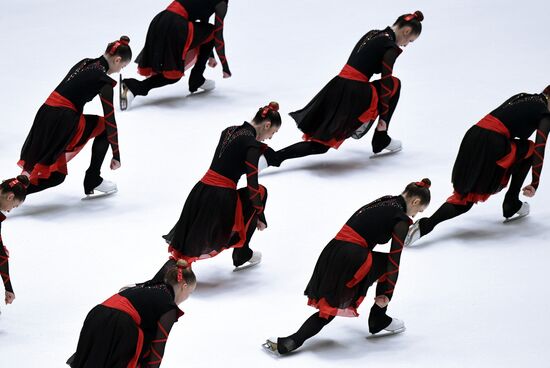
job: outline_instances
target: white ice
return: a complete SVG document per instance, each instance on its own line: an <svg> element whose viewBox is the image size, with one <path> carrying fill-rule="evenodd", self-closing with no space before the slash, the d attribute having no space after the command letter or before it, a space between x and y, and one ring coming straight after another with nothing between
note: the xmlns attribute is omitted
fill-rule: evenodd
<svg viewBox="0 0 550 368"><path fill-rule="evenodd" d="M371 161L370 134L359 141L347 140L340 149L323 155L285 162L280 169L266 169L259 180L270 189L267 207L268 230L255 234L251 244L265 256L260 267L233 274L230 252L195 264L199 283L196 293L182 306L187 314L175 325L166 349L163 367L474 367L550 367L547 332L550 326L550 299L548 287L550 167L544 169L538 194L530 201L532 212L525 220L503 225L501 211L502 192L458 219L440 225L418 248L404 250L399 281L388 313L405 320L407 332L388 338L367 340L367 318L373 295L371 290L356 319L338 318L293 355L275 361L259 348L267 337L291 335L313 311L302 294L321 250L357 208L382 195L399 193L407 183L429 176L433 182L433 201L425 215L433 213L451 192L450 173L464 131L508 97L519 92L539 92L550 82L548 17L550 6L547 0L453 0L395 1L231 0L226 21L227 54L234 77L222 81L220 68L206 72L218 83L215 92L188 97L186 80L136 99L131 112L117 112L122 168L112 173L105 164L103 177L117 182L120 191L112 197L82 202L82 179L89 160L89 146L69 166L70 175L61 186L32 196L3 223L3 238L10 251L11 274L17 299L11 306L3 306L0 321L0 367L61 367L75 349L80 329L88 311L126 284L150 278L168 257L162 237L177 220L188 193L208 168L221 129L251 118L258 107L277 99L285 118L281 130L270 143L276 149L298 141L302 136L286 113L303 107L343 66L354 44L366 31L391 24L398 15L421 8L425 15L423 35L398 58L394 72L403 82L401 99L389 133L404 142L403 153ZM0 177L7 178L19 173L16 161L37 110L72 65L82 58L100 56L108 42L129 34L135 56L142 48L149 22L169 1L108 1L30 0L3 2L0 7L1 73ZM86 107L86 112L101 112L96 100ZM123 75L137 76L135 64L130 64Z"/></svg>

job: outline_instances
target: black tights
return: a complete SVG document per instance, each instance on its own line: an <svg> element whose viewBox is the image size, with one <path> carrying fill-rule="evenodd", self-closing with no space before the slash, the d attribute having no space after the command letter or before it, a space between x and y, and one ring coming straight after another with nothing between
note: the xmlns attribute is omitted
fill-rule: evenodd
<svg viewBox="0 0 550 368"><path fill-rule="evenodd" d="M311 155L320 154L326 153L330 147L321 143L316 142L312 141L306 141L304 142L300 142L287 147L275 152L272 150L266 151L265 155L268 165L278 167L284 160L302 157Z"/></svg>
<svg viewBox="0 0 550 368"><path fill-rule="evenodd" d="M308 339L316 335L329 323L336 317L330 315L329 319L320 317L319 312L316 312L307 319L297 332L287 337L277 339L277 349L280 354L285 354L297 349Z"/></svg>

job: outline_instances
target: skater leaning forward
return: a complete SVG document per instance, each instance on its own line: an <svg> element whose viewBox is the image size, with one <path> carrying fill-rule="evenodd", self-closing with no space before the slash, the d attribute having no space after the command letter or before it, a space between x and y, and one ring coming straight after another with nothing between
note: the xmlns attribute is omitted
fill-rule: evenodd
<svg viewBox="0 0 550 368"><path fill-rule="evenodd" d="M28 189L29 194L37 192L61 184L68 173L67 164L84 146L88 140L93 139L91 162L84 180L84 189L86 194L93 194L95 189L101 192L111 192L116 190L116 184L101 179L100 172L101 166L110 145L113 155L109 168L114 170L120 167L120 157L117 128L113 105L113 89L116 83L108 74L117 73L131 61L131 51L128 37L123 36L118 40L109 44L103 55L94 59L84 59L73 66L67 75L51 94L38 111L30 131L22 148L19 164L25 174L29 176L31 184ZM105 116L100 116L83 114L84 105L99 95Z"/></svg>
<svg viewBox="0 0 550 368"><path fill-rule="evenodd" d="M11 282L9 271L9 253L3 242L1 232L2 223L6 218L3 212L9 212L23 203L26 197L27 186L29 185L29 180L27 176L23 175L20 175L16 178L11 178L3 181L0 185L0 274L5 290L5 304L10 304L14 301L15 297L14 291Z"/></svg>
<svg viewBox="0 0 550 368"><path fill-rule="evenodd" d="M173 325L184 314L177 306L185 301L194 290L196 286L196 277L185 261L181 260L167 271L164 279L155 284L136 286L122 290L91 310L85 320L80 335L76 352L66 363L73 368L112 367L160 367L168 337Z"/></svg>
<svg viewBox="0 0 550 368"><path fill-rule="evenodd" d="M225 43L223 35L225 17L227 12L228 0L175 0L165 10L156 15L149 26L144 47L136 60L138 64L138 73L148 78L141 81L131 78L122 80L121 87L121 110L127 110L135 96L147 96L150 90L175 83L183 77L185 71L194 65L188 81L190 92L213 89L215 85L214 81L205 79L203 75L207 62L212 68L217 65L213 52L214 47L222 65L223 77L228 79L231 75L225 52ZM216 16L214 24L209 23L209 19L212 15Z"/></svg>
<svg viewBox="0 0 550 368"><path fill-rule="evenodd" d="M378 116L378 124L375 130L372 142L373 150L375 154L385 149L389 152L399 151L402 144L398 141L390 138L387 132L390 121L399 99L401 85L400 80L393 76L393 66L403 47L416 40L421 33L423 16L419 10L414 13L400 16L393 25L382 30L371 30L361 38L354 48L346 64L338 76L332 79L303 109L290 114L296 122L298 127L304 134L304 142L297 143L276 152L269 150L265 155L270 166L279 166L284 160L328 152L331 147L336 149L349 137L360 138L367 133ZM381 79L370 82L372 75L381 73Z"/></svg>
<svg viewBox="0 0 550 368"><path fill-rule="evenodd" d="M411 228L406 240L406 245L411 245L421 237L431 232L437 224L463 214L470 210L475 203L485 201L494 194L509 186L502 205L505 222L529 215L529 204L518 199L521 190L526 197L533 197L538 189L542 169L547 138L550 128L550 85L541 94L521 93L513 96L469 129L462 140L452 173L454 192L447 200L431 217L420 219ZM531 182L523 188L523 184L530 170L532 174ZM535 142L528 139L535 133Z"/></svg>
<svg viewBox="0 0 550 368"><path fill-rule="evenodd" d="M260 262L261 254L250 249L249 244L251 237L256 229L263 230L267 227L264 211L267 195L267 189L258 183L258 159L267 146L260 142L273 136L278 130L281 124L281 119L276 101L269 104L259 109L250 123L246 122L239 126L231 126L222 131L210 168L199 182L194 186L185 203L180 218L169 234L164 237L169 244L172 261L168 261L167 265L178 259L185 259L189 264L199 259L213 257L228 248L233 248L233 262L236 269L245 268ZM242 174L246 174L247 187L236 190L237 183ZM153 280L161 278L164 272L162 268Z"/></svg>
<svg viewBox="0 0 550 368"><path fill-rule="evenodd" d="M304 293L309 299L309 305L319 310L307 319L297 332L289 336L267 341L263 346L271 351L286 354L298 348L308 339L314 336L336 316L358 317L357 311L372 284L377 281L375 302L370 311L369 320L369 330L373 335L384 330L388 333L396 333L404 331L404 322L390 317L386 314L387 306L393 295L398 276L403 242L413 217L427 207L430 201L429 178L421 181L409 183L401 195L382 197L360 208L346 223L335 237L329 242L320 255L311 278ZM373 250L376 245L386 243L391 240L391 248L389 253L377 252Z"/></svg>

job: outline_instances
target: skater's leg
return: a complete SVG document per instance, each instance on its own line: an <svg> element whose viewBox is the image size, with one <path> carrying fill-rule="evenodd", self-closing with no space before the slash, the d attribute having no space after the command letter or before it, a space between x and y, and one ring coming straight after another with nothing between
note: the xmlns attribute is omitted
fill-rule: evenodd
<svg viewBox="0 0 550 368"><path fill-rule="evenodd" d="M519 194L523 186L523 184L532 166L532 156L530 155L527 157L522 159L512 166L510 185L506 193L503 203L503 216L510 219L521 207L523 203L519 198ZM526 146L524 150L518 149L518 151L524 152L528 149Z"/></svg>
<svg viewBox="0 0 550 368"><path fill-rule="evenodd" d="M198 90L198 88L204 84L205 80L203 75L206 67L206 65L214 47L215 42L213 38L212 40L205 43L200 46L196 62L194 66L191 71L189 79L189 88L190 92L194 92Z"/></svg>
<svg viewBox="0 0 550 368"><path fill-rule="evenodd" d="M397 106L399 99L400 95L401 83L399 79L395 77L391 77L393 81L393 87L391 92L391 96L389 102L388 111L385 117L385 127L381 123L377 126L373 135L372 144L374 154L375 153L379 153L384 149L389 146L392 140L388 133L390 121L393 114ZM374 81L373 83L379 94L382 93L387 93L382 90L382 87L380 81Z"/></svg>
<svg viewBox="0 0 550 368"><path fill-rule="evenodd" d="M141 81L132 78L124 79L123 82L134 96L144 96L148 95L149 91L153 89L158 88L178 82L180 78L175 79L171 79L167 78L162 74L157 74L143 80Z"/></svg>
<svg viewBox="0 0 550 368"><path fill-rule="evenodd" d="M436 225L442 222L453 218L463 214L469 211L472 207L473 203L469 202L464 205L455 204L446 202L430 217L420 219L419 221L420 235L422 236L426 235L432 231Z"/></svg>
<svg viewBox="0 0 550 368"><path fill-rule="evenodd" d="M334 319L334 315L327 318L320 317L319 312L316 312L306 320L297 332L289 336L280 338L277 339L277 349L280 354L285 354L297 349L308 339L319 333L322 329L324 327Z"/></svg>
<svg viewBox="0 0 550 368"><path fill-rule="evenodd" d="M60 184L65 180L66 176L65 174L58 172L52 172L49 178L45 179L39 179L37 185L31 183L27 189L27 194L31 194L56 186Z"/></svg>
<svg viewBox="0 0 550 368"><path fill-rule="evenodd" d="M86 194L91 194L96 187L101 184L103 180L100 175L101 167L103 163L109 147L109 143L106 130L99 135L100 136L95 137L93 143L92 148L90 165L86 172L84 183L84 189Z"/></svg>
<svg viewBox="0 0 550 368"><path fill-rule="evenodd" d="M269 166L274 166L278 167L284 161L288 159L292 159L311 155L320 154L326 153L330 148L330 147L321 143L312 141L307 141L294 144L278 151L269 150L265 152L266 159Z"/></svg>

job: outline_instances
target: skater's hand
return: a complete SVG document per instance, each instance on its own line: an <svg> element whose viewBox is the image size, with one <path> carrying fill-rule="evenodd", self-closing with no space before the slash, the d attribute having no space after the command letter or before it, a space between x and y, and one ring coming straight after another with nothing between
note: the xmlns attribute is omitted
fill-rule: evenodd
<svg viewBox="0 0 550 368"><path fill-rule="evenodd" d="M217 65L218 64L215 58L214 57L210 57L208 60L208 66L212 68L215 68Z"/></svg>
<svg viewBox="0 0 550 368"><path fill-rule="evenodd" d="M387 124L384 120L380 119L379 120L376 129L376 130L381 131L386 131L387 129Z"/></svg>
<svg viewBox="0 0 550 368"><path fill-rule="evenodd" d="M523 195L527 197L533 197L536 193L536 189L535 187L531 185L527 185L527 186L523 188Z"/></svg>
<svg viewBox="0 0 550 368"><path fill-rule="evenodd" d="M15 294L11 292L7 291L5 293L5 303L6 305L10 304L14 301L15 297Z"/></svg>
<svg viewBox="0 0 550 368"><path fill-rule="evenodd" d="M232 74L224 71L223 74L223 78L229 78L233 75Z"/></svg>
<svg viewBox="0 0 550 368"><path fill-rule="evenodd" d="M374 298L375 302L378 306L382 308L386 307L389 303L389 299L388 297L384 295L381 295Z"/></svg>
<svg viewBox="0 0 550 368"><path fill-rule="evenodd" d="M256 228L260 231L262 231L268 226L260 220L258 218Z"/></svg>
<svg viewBox="0 0 550 368"><path fill-rule="evenodd" d="M117 160L116 159L112 159L110 165L110 169L112 170L116 170L121 167L121 163Z"/></svg>

